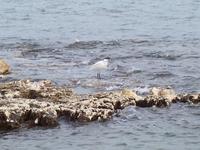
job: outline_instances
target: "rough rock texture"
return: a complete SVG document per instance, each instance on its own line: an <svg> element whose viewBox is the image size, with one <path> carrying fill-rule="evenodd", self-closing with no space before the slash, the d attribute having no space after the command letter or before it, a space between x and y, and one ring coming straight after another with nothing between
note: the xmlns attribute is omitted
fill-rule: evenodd
<svg viewBox="0 0 200 150"><path fill-rule="evenodd" d="M196 104L200 103L200 94L180 94L178 95L174 98L172 102L174 103L179 102L185 103Z"/></svg>
<svg viewBox="0 0 200 150"><path fill-rule="evenodd" d="M167 99L170 103L176 96L176 94L174 90L169 88L164 89L166 88L159 88L153 87L150 91L150 95L154 97L161 97Z"/></svg>
<svg viewBox="0 0 200 150"><path fill-rule="evenodd" d="M9 66L4 60L0 59L0 76L1 74L5 75L3 74L8 74L10 70L10 67Z"/></svg>
<svg viewBox="0 0 200 150"><path fill-rule="evenodd" d="M87 121L102 120L106 120L112 117L113 113L114 113L119 109L121 109L129 105L135 105L135 101L134 97L130 97L127 95L124 96L121 92L114 92L102 93L90 95L77 95L73 93L70 89L63 87L55 87L51 82L47 80L36 82L32 82L28 80L18 81L2 84L0 84L0 129L9 129L16 128L20 127L24 125L29 127L34 126L56 126L58 123L58 117L66 117L67 119L75 121L75 120L83 122Z"/></svg>
<svg viewBox="0 0 200 150"><path fill-rule="evenodd" d="M181 102L186 102L195 104L200 102L200 95L193 95L189 94L177 95L175 93L172 89L152 88L150 94L145 97L139 96L133 91L129 89L124 89L121 91L110 92L91 94L80 95L73 93L73 91L65 87L57 87L53 85L50 81L44 80L36 82L32 82L28 80L22 80L20 81L10 82L8 83L0 84L0 130L11 129L23 127L46 126L54 126L58 125L58 118L63 117L69 120L73 121L88 122L97 120L102 121L109 119L119 110L131 105L141 107L164 107L168 106L172 103Z"/></svg>

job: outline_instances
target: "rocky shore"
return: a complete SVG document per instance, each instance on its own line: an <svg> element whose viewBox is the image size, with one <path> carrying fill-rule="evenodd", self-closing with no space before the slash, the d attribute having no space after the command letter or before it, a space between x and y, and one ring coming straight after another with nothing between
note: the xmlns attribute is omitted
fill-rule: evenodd
<svg viewBox="0 0 200 150"><path fill-rule="evenodd" d="M54 85L51 81L45 80L35 82L28 80L21 80L12 82L0 84L0 130L7 130L24 127L45 126L55 126L59 125L58 120L61 117L71 121L88 122L97 120L102 121L112 118L113 114L128 106L132 105L138 107L165 107L170 106L170 104L179 102L196 104L200 102L200 94L177 94L171 89L156 88L152 88L147 96L139 96L133 91L129 89L124 89L120 91L107 92L92 94L76 94L70 89L66 87L58 87Z"/></svg>

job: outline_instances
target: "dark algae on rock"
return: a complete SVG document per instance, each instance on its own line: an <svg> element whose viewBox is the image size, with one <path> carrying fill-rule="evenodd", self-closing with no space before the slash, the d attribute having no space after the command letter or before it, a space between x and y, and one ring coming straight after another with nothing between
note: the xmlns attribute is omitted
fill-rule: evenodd
<svg viewBox="0 0 200 150"><path fill-rule="evenodd" d="M139 96L133 91L129 89L124 89L120 91L104 92L92 94L76 94L70 89L66 87L59 87L54 85L51 81L47 80L36 81L24 80L19 81L9 82L0 84L0 130L9 130L17 128L26 127L28 128L37 126L52 127L56 126L60 123L58 121L60 117L64 118L71 121L86 122L97 121L104 121L110 119L116 113L120 110L130 105L138 107L167 107L171 105L169 104L180 102L196 104L200 102L200 94L176 94L172 89L156 88L152 88L147 96Z"/></svg>

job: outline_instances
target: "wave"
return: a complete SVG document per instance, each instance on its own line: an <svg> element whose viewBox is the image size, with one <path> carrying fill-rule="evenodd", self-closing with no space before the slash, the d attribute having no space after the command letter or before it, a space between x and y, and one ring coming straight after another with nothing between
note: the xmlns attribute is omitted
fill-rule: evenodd
<svg viewBox="0 0 200 150"><path fill-rule="evenodd" d="M97 57L109 55L113 55L115 60L130 59L142 59L149 58L162 59L172 61L179 59L192 59L199 58L199 54L198 49L194 50L197 54L196 55L190 54L190 50L184 50L185 46L182 47L183 44L192 47L194 43L196 47L196 42L187 40L188 41L169 41L169 39L154 39L136 38L134 39L121 39L104 41L104 40L79 41L76 41L71 43L67 43L57 42L57 44L40 44L31 40L22 40L22 42L10 43L8 44L0 43L0 50L6 50L8 49L17 51L21 53L21 57L30 57L35 55L37 58L37 55L44 53L48 55L50 54L52 55L57 54L62 55L68 52L67 50L73 51L78 50L97 50L95 53ZM84 51L82 51L81 55L85 55ZM174 48L178 47L177 50Z"/></svg>
<svg viewBox="0 0 200 150"><path fill-rule="evenodd" d="M167 78L177 76L175 74L169 71L159 71L161 72L156 72L152 74L153 78L153 79L162 78Z"/></svg>
<svg viewBox="0 0 200 150"><path fill-rule="evenodd" d="M70 49L93 49L97 48L98 44L99 45L104 43L101 41L79 41L77 42L78 41L75 42L70 44L66 46L65 47L65 48Z"/></svg>
<svg viewBox="0 0 200 150"><path fill-rule="evenodd" d="M166 52L160 51L156 51L158 52L144 53L143 52L143 56L149 58L147 57L151 58L155 58L169 60L176 60L184 55L182 54L173 54L173 51L171 54Z"/></svg>
<svg viewBox="0 0 200 150"><path fill-rule="evenodd" d="M118 40L102 41L95 40L93 41L76 41L67 45L66 47L65 45L65 48L70 49L94 49L100 47L113 47L127 45L140 44L150 42L147 40L132 39L128 39L124 40L120 39Z"/></svg>

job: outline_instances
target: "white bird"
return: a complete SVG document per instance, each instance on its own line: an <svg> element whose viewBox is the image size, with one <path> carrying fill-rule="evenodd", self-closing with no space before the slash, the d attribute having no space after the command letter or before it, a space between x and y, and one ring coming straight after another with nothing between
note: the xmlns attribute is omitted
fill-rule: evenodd
<svg viewBox="0 0 200 150"><path fill-rule="evenodd" d="M97 78L100 79L101 79L100 74L100 72L107 69L108 67L109 62L110 58L108 57L106 58L104 58L104 59L97 62L92 65L91 64L91 68L90 66L91 70L96 70L97 72Z"/></svg>

